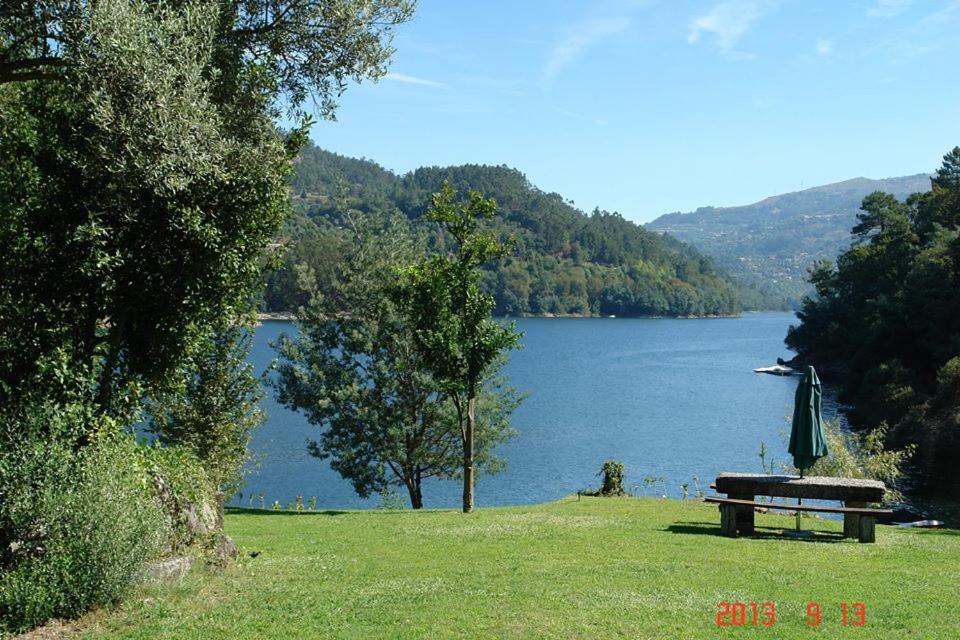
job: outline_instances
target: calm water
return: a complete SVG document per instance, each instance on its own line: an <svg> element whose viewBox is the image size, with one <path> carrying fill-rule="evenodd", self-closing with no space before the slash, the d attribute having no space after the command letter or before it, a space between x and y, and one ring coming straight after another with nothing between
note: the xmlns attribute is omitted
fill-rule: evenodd
<svg viewBox="0 0 960 640"><path fill-rule="evenodd" d="M668 495L680 497L680 484L698 476L704 491L719 471L761 471L758 449L763 440L776 460L787 461L784 435L788 430L797 378L754 374L752 368L773 364L778 356L790 357L782 341L793 317L790 313L757 313L734 319L522 319L516 323L525 333L522 350L514 353L507 370L513 386L530 395L513 416L518 437L501 447L498 453L508 461L507 470L496 476L480 476L477 486L477 504L487 506L547 501L598 485L597 471L604 460L612 457L627 464L627 484L637 493L655 493L642 482L645 477L664 478ZM248 504L250 494L264 494L267 506L275 500L285 504L298 495L317 498L318 508L350 508L379 506L380 497L363 500L324 462L308 456L305 442L317 432L301 415L283 408L270 398L265 401L269 421L255 434L253 447L261 461L235 504ZM260 371L275 357L269 343L282 333L295 331L291 323L270 321L259 327L251 359ZM454 507L460 505L460 483L437 481L425 487L424 498L427 507ZM836 417L837 407L828 397L824 403L824 418ZM656 494L664 493L664 483L657 483Z"/></svg>

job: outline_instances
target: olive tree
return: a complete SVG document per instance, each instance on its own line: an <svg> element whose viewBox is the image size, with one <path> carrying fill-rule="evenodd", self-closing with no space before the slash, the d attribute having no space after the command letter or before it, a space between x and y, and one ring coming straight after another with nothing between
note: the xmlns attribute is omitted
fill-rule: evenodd
<svg viewBox="0 0 960 640"><path fill-rule="evenodd" d="M190 358L204 349L213 329L248 312L268 247L289 210L287 175L306 134L310 104L324 117L333 117L336 100L350 80L375 79L385 72L393 27L409 18L412 6L404 0L264 0L260 1L40 0L4 4L0 10L0 315L0 402L16 402L25 388L46 388L52 397L65 392L50 361L66 361L71 370L86 372L84 390L103 414L120 415L147 393L172 384ZM301 123L291 134L281 135L275 123L283 110Z"/></svg>
<svg viewBox="0 0 960 640"><path fill-rule="evenodd" d="M0 500L5 540L25 532L44 552L43 557L4 553L0 575L0 610L30 611L29 624L110 602L126 591L151 548L146 537L161 525L137 520L155 500L179 508L146 473L148 449L136 445L128 431L150 398L155 427L165 442L185 445L202 457L207 468L188 469L199 484L213 480L229 487L244 456L249 427L257 422L256 393L231 333L250 310L268 248L289 211L287 175L310 127L309 111L333 118L336 100L349 81L380 77L386 70L392 28L409 17L410 3L400 0L27 0L0 2ZM192 466L193 456L169 448L176 474ZM88 474L85 462L105 456L116 439L118 452ZM296 124L290 134L277 129L283 114ZM29 461L50 473L30 473ZM187 499L192 488L178 485Z"/></svg>
<svg viewBox="0 0 960 640"><path fill-rule="evenodd" d="M412 18L415 0L174 0L166 3L152 0L32 0L28 2L7 2L0 10L0 84L39 80L71 81L71 71L80 63L97 65L104 43L99 22L104 16L121 15L126 9L160 16L173 13L205 21L211 70L216 70L215 83L223 94L241 93L250 88L247 83L267 81L275 97L282 97L288 109L296 113L309 98L322 117L334 117L338 98L352 81L381 78L393 53L391 45L393 28Z"/></svg>

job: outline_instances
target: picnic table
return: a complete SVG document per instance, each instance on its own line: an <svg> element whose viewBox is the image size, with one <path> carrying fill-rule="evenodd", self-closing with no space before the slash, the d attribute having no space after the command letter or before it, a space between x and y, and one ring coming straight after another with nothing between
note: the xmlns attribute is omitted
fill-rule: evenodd
<svg viewBox="0 0 960 640"><path fill-rule="evenodd" d="M716 477L715 486L717 492L727 496L708 496L704 501L719 504L721 519L721 534L736 538L738 533L748 535L754 533L754 515L756 507L795 511L836 513L844 515L844 537L856 537L862 543L875 542L875 517L893 513L887 509L868 508L866 504L881 502L885 489L883 481L815 476L807 477L776 475L733 473L722 473ZM842 507L765 502L755 502L756 496L810 499L843 502Z"/></svg>

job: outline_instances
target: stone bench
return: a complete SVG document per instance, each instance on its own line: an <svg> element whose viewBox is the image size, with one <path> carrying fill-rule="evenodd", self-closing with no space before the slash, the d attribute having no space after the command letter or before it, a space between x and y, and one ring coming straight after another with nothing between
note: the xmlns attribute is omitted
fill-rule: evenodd
<svg viewBox="0 0 960 640"><path fill-rule="evenodd" d="M725 535L750 534L754 532L754 507L762 507L795 511L812 511L844 514L844 537L857 537L862 542L874 542L876 516L893 513L889 510L867 508L868 503L881 502L885 491L885 486L881 481L860 479L814 476L806 477L779 475L720 473L714 484L717 491L727 495L712 497L706 501L720 504L722 528ZM825 507L754 502L756 496L842 501L844 507ZM722 527L725 512L728 521L726 529Z"/></svg>

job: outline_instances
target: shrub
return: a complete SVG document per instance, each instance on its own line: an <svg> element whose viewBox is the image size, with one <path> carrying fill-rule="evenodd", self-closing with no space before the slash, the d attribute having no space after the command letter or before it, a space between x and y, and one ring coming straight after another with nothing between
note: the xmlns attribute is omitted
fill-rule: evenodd
<svg viewBox="0 0 960 640"><path fill-rule="evenodd" d="M627 494L623 487L623 481L625 474L625 467L623 463L613 460L608 460L604 462L599 475L602 475L602 485L599 491L599 495L604 496L621 496Z"/></svg>
<svg viewBox="0 0 960 640"><path fill-rule="evenodd" d="M15 632L34 627L54 617L74 617L94 606L117 602L139 575L145 561L156 554L166 533L161 512L140 462L140 447L126 433L98 437L94 443L78 451L60 441L36 439L18 442L14 447L3 446L0 456L0 540L2 556L0 582L0 631Z"/></svg>
<svg viewBox="0 0 960 640"><path fill-rule="evenodd" d="M817 461L810 471L810 475L873 479L883 481L887 487L884 502L895 502L901 500L902 496L896 488L897 480L903 475L902 466L913 453L916 448L912 445L900 450L886 450L884 446L886 441L887 425L883 424L878 428L862 433L848 433L843 431L836 421L825 421L824 426L829 454Z"/></svg>
<svg viewBox="0 0 960 640"><path fill-rule="evenodd" d="M403 497L399 494L390 486L385 486L380 492L380 503L377 508L383 510L403 510L405 507L405 503Z"/></svg>
<svg viewBox="0 0 960 640"><path fill-rule="evenodd" d="M939 395L949 395L953 399L960 398L960 355L947 361L937 374L937 387Z"/></svg>
<svg viewBox="0 0 960 640"><path fill-rule="evenodd" d="M161 507L166 535L161 547L164 554L182 553L194 546L198 551L209 546L220 525L218 521L218 507L215 496L215 486L203 464L192 450L182 446L166 447L157 446L152 447L140 446L138 452L140 456L139 465L143 468L151 490Z"/></svg>

